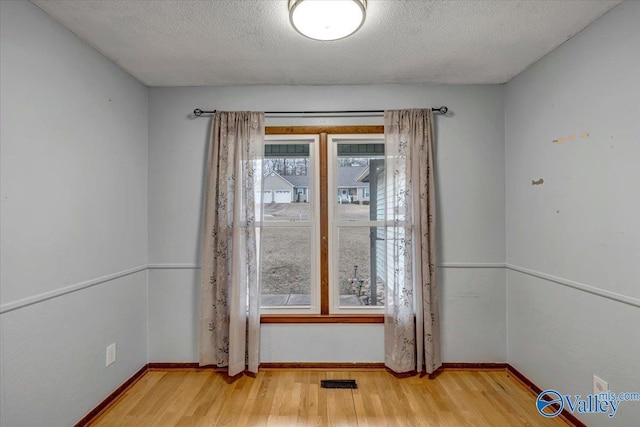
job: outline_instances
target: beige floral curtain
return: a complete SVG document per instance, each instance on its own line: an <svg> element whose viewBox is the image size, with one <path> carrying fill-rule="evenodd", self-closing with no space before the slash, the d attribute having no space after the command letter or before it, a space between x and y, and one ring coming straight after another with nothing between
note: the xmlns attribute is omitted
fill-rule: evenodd
<svg viewBox="0 0 640 427"><path fill-rule="evenodd" d="M438 288L436 279L435 198L432 114L431 109L385 111L385 144L386 166L385 186L386 194L386 263L385 350L385 365L397 373L416 371L420 373L425 365L427 373L431 373L441 366L438 303Z"/></svg>
<svg viewBox="0 0 640 427"><path fill-rule="evenodd" d="M259 308L258 233L257 228L261 215L261 165L264 135L264 114L252 112L216 112L213 118L209 145L204 218L201 277L200 338L199 365L227 366L230 377L245 371L257 372L259 363L259 329L260 325Z"/></svg>

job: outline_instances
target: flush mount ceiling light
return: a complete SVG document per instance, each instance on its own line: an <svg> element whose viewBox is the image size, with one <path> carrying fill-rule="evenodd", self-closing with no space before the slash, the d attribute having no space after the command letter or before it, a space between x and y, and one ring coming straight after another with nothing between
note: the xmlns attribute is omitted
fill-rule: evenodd
<svg viewBox="0 0 640 427"><path fill-rule="evenodd" d="M289 15L292 26L301 34L312 39L325 41L342 39L356 32L364 24L366 13L366 0L289 0Z"/></svg>

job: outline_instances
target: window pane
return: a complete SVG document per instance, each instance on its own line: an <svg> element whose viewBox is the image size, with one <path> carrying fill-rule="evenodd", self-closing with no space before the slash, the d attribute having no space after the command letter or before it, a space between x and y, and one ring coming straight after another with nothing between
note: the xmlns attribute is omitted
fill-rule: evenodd
<svg viewBox="0 0 640 427"><path fill-rule="evenodd" d="M264 221L272 221L309 220L310 218L312 196L310 183L311 169L311 163L309 155L310 148L308 143L304 144L266 144L265 149L265 158L263 164L264 177L263 182L263 193L262 197Z"/></svg>
<svg viewBox="0 0 640 427"><path fill-rule="evenodd" d="M367 157L337 157L336 181L332 192L337 198L336 210L337 220L342 221L375 221L384 219L384 158L378 155ZM361 144L375 146L381 144ZM342 144L337 148L340 150Z"/></svg>
<svg viewBox="0 0 640 427"><path fill-rule="evenodd" d="M262 307L283 306L310 306L311 272L312 259L311 254L311 227L263 227L261 231L261 265L262 271L261 294L261 303Z"/></svg>
<svg viewBox="0 0 640 427"><path fill-rule="evenodd" d="M340 306L384 306L384 262L385 258L384 251L384 227L338 227L338 282L340 298Z"/></svg>

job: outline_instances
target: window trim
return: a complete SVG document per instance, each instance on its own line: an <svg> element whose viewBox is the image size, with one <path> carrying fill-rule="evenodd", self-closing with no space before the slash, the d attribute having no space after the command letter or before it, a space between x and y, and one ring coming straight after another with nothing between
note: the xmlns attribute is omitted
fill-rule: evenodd
<svg viewBox="0 0 640 427"><path fill-rule="evenodd" d="M383 323L384 315L380 313L346 314L329 314L329 256L328 251L329 243L320 245L320 275L319 279L320 285L320 313L312 313L308 312L300 314L268 312L261 307L261 323ZM349 125L346 126L265 126L265 139L278 139L290 134L293 139L304 135L318 137L318 155L319 171L318 175L319 181L328 180L328 135L347 135L351 137L362 134L384 135L384 125ZM319 201L318 207L320 216L319 227L319 242L329 239L328 208L329 199L328 194L329 185L325 186L320 186L318 181L318 187L315 191ZM327 161L320 161L320 159L327 159Z"/></svg>

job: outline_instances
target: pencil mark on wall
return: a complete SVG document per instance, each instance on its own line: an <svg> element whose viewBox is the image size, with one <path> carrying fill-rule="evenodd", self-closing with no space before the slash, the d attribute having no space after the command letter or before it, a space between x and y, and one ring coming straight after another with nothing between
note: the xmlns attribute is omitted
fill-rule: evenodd
<svg viewBox="0 0 640 427"><path fill-rule="evenodd" d="M570 135L552 140L552 142L556 144L560 144L564 143L568 141L576 141L579 137L575 134L570 134ZM580 137L582 140L586 139L590 136L590 132L589 131L585 131L581 133Z"/></svg>
<svg viewBox="0 0 640 427"><path fill-rule="evenodd" d="M478 293L474 292L463 292L453 297L458 300L469 299L475 299L480 298L480 295Z"/></svg>
<svg viewBox="0 0 640 427"><path fill-rule="evenodd" d="M544 181L541 177L540 179L536 181L537 180L532 180L532 185L540 185L544 183Z"/></svg>

